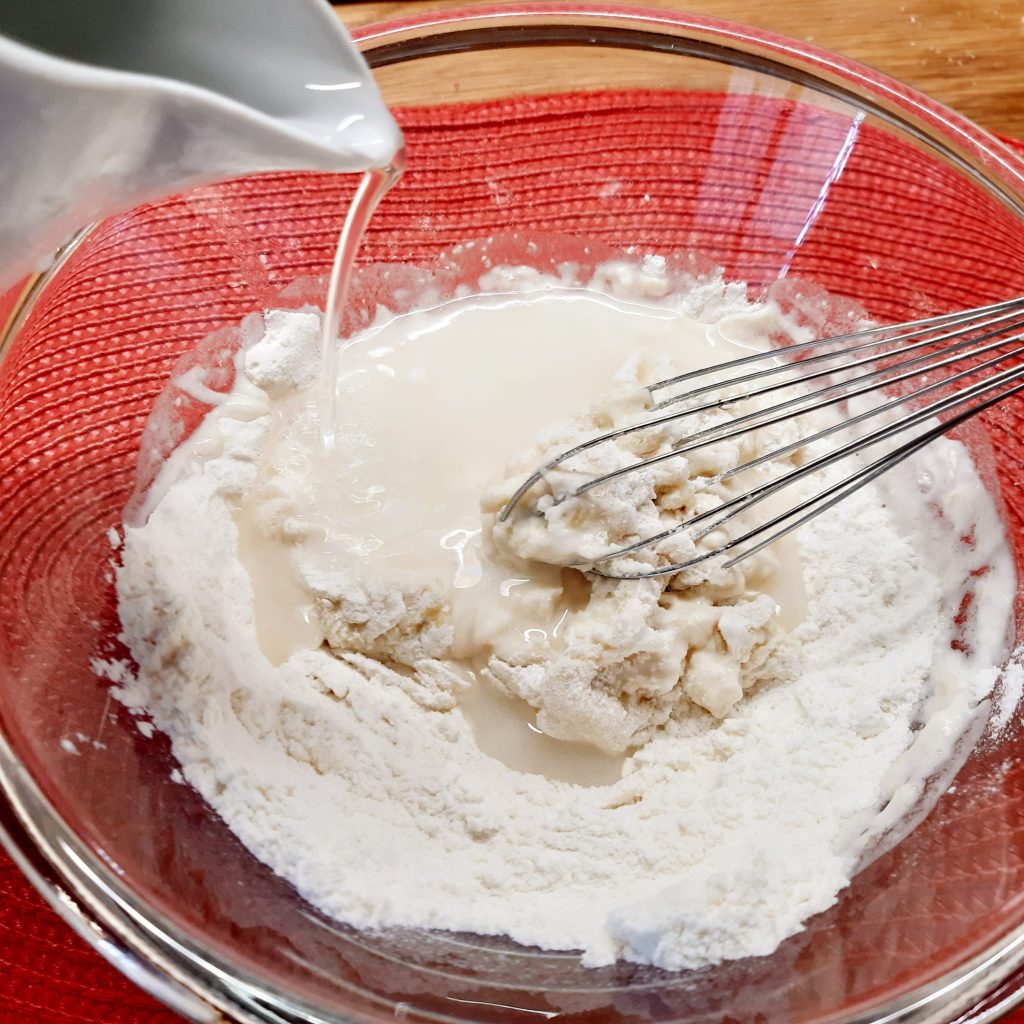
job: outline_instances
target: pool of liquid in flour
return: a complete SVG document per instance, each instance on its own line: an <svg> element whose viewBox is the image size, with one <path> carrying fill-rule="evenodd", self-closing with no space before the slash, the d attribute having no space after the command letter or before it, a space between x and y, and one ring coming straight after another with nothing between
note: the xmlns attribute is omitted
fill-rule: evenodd
<svg viewBox="0 0 1024 1024"><path fill-rule="evenodd" d="M749 347L663 306L626 301L585 289L555 288L469 297L379 323L339 350L336 401L325 400L322 384L278 405L263 463L287 469L283 475L310 537L296 549L269 555L244 501L236 510L242 558L253 578L258 632L266 656L278 665L296 650L318 645L310 598L284 563L294 557L302 567L324 570L349 569L368 576L440 576L452 582L456 651L470 677L489 652L480 646L479 637L507 637L510 644L553 649L584 585L581 573L538 564L516 574L488 562L480 541L480 495L544 428L586 407L613 388L615 376L630 358L651 364L668 355L683 372L749 353ZM482 750L518 770L591 785L613 783L621 774L623 758L542 735L527 704L505 698L477 679L460 701ZM802 618L802 584L795 549L783 543L777 551L783 563L773 589L785 625ZM325 408L335 410L329 452L318 443ZM553 607L535 598L546 589L560 595Z"/></svg>

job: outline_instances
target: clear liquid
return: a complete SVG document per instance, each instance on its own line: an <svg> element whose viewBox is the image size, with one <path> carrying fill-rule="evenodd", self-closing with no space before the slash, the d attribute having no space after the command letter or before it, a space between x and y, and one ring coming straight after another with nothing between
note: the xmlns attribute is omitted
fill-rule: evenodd
<svg viewBox="0 0 1024 1024"><path fill-rule="evenodd" d="M337 381L339 369L340 329L342 315L350 292L356 257L370 220L379 203L401 177L406 165L405 151L403 147L396 155L390 166L366 172L361 180L355 196L346 215L331 271L323 326L322 345L322 375L328 386L324 390L325 406L320 417L320 446L323 454L329 454L335 447L335 427L337 411Z"/></svg>
<svg viewBox="0 0 1024 1024"><path fill-rule="evenodd" d="M322 333L322 376L316 391L313 436L307 435L309 500L303 503L320 522L324 545L304 555L323 567L335 563L339 528L347 541L362 531L375 542L359 558L389 570L459 557L455 569L457 642L453 655L470 668L478 625L493 640L494 616L509 627L496 630L504 637L555 646L566 610L559 605L551 615L513 609L499 581L477 579L478 492L491 464L502 462L577 397L579 406L602 388L626 356L648 344L655 353L669 343L659 335L671 326L670 348L677 352L683 340L672 315L594 295L548 295L539 323L517 323L519 318L531 319L533 303L518 296L493 296L462 312L458 303L420 315L429 322L418 325L415 316L402 317L391 329L376 332L371 343L348 346L341 336L341 322L350 294L358 251L373 212L404 171L404 152L389 167L365 173L347 214L332 266ZM621 777L625 758L545 736L536 725L534 709L502 695L481 679L460 697L460 709L472 727L481 750L516 770L583 785L609 785ZM280 589L284 566L268 563L253 573L259 546L252 523L244 513L238 517L245 559L254 578L261 643L273 664L281 664L293 651L318 646L321 639L298 584ZM587 358L582 367L572 345L551 347L549 335L568 307L578 318L589 305L601 306L601 320L588 333ZM690 348L697 365L705 364L711 349L733 346L696 325ZM463 338L456 322L507 304L504 316ZM346 420L356 418L367 435L367 452L352 451L353 440L339 429L342 398ZM372 482L373 501L344 489L357 483L354 469L365 464L381 473ZM802 617L802 595L784 587L775 595L792 626ZM358 383L372 370L388 370L366 396ZM645 315L632 330L609 330L608 317L635 321L637 313ZM505 408L501 399L510 391L531 397ZM444 452L445 473L423 453ZM538 364L547 367L542 389L534 376ZM452 438L452 423L475 425ZM343 564L352 557L351 544L344 544ZM506 366L496 354L517 354ZM281 616L281 604L293 605L290 615ZM414 453L410 465L403 464L403 453ZM602 329L611 335L601 349ZM481 333L493 344L478 345Z"/></svg>
<svg viewBox="0 0 1024 1024"><path fill-rule="evenodd" d="M248 573L252 587L257 639L264 656L277 668L297 651L318 649L324 638L315 618L312 596L296 577L291 555L287 548L264 537L251 510L243 504L233 509L235 525L238 531L238 558Z"/></svg>
<svg viewBox="0 0 1024 1024"><path fill-rule="evenodd" d="M563 741L544 734L536 725L536 711L524 701L513 699L500 693L487 681L477 680L459 696L459 708L471 727L478 747L485 754L520 772L542 775L550 779L586 786L611 786L622 777L626 756L609 754L585 744Z"/></svg>

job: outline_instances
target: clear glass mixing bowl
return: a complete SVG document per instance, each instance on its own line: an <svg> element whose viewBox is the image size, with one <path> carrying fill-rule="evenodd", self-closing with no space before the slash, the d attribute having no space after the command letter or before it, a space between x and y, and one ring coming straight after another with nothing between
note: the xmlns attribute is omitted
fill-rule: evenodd
<svg viewBox="0 0 1024 1024"><path fill-rule="evenodd" d="M446 1021L746 1021L952 1020L994 987L985 1016L1011 1002L1024 952L1024 773L1016 730L978 747L949 792L908 840L863 871L833 908L770 956L680 975L629 965L584 971L575 959L463 934L361 934L322 917L249 854L192 790L171 780L172 756L161 738L146 740L89 665L110 652L116 631L107 536L133 486L136 451L149 408L181 354L275 297L292 279L326 272L351 180L282 173L206 188L105 221L71 243L54 267L18 295L2 343L0 390L0 772L7 801L1 820L19 862L80 931L131 975L197 1021ZM966 121L878 73L814 48L743 28L682 15L547 4L424 16L362 32L362 46L407 133L411 169L370 229L364 260L429 264L452 243L514 229L579 236L597 246L688 253L759 290L781 279L797 300L815 285L856 299L880 319L900 319L1024 293L1024 176L1010 150ZM1022 566L1022 401L988 415L985 472L1001 481L1007 521Z"/></svg>

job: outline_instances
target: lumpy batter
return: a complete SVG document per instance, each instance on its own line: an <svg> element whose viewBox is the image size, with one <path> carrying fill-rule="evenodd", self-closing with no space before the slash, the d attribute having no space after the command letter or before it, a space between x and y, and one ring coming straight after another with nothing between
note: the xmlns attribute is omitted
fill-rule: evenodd
<svg viewBox="0 0 1024 1024"><path fill-rule="evenodd" d="M996 679L1014 581L997 516L961 445L942 440L882 484L865 489L784 542L726 571L712 566L646 581L612 580L563 564L587 560L672 518L726 500L729 487L694 485L789 439L790 424L622 480L540 518L522 514L499 526L495 514L528 471L552 453L645 411L646 383L762 348L788 324L773 305L747 306L742 286L671 295L659 262L619 267L582 289L511 271L492 275L477 294L376 323L343 350L334 452L319 450L318 314L275 310L249 326L234 387L162 471L140 525L127 528L118 585L123 632L140 672L118 695L169 734L183 771L252 851L325 911L362 928L409 926L504 934L530 946L580 950L589 965L625 958L675 969L770 952L809 916L830 906L865 854L921 797L925 780L951 757ZM584 469L593 475L678 441L680 426L595 452ZM949 647L949 626L969 586L977 622L970 656Z"/></svg>

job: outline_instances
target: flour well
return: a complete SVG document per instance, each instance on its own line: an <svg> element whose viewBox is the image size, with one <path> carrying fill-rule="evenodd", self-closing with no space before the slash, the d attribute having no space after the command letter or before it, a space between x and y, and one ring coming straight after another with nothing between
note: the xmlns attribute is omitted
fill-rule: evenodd
<svg viewBox="0 0 1024 1024"><path fill-rule="evenodd" d="M773 305L747 306L742 288L708 287L679 296L651 261L603 268L588 291L505 270L483 284L502 289L375 324L343 356L334 465L324 472L315 445L321 398L307 370L318 318L310 312L267 314L238 355L235 387L168 463L153 489L146 522L125 528L118 588L123 635L140 669L115 692L170 736L182 772L252 851L324 911L361 928L434 928L503 936L550 950L578 950L590 966L625 959L678 969L768 953L833 901L873 845L892 835L980 713L1001 662L1014 581L998 518L961 445L945 440L799 532L796 542L728 577L681 581L678 590L566 576L538 550L558 536L512 538L521 573L493 555L493 513L543 430L540 446L565 439L675 360L716 361L791 327ZM967 587L978 626L970 656L950 647L950 629Z"/></svg>

